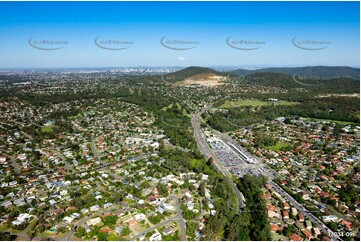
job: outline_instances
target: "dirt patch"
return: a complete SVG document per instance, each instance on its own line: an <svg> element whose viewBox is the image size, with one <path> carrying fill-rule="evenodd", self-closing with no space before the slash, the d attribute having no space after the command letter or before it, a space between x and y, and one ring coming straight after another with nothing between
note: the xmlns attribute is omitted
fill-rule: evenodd
<svg viewBox="0 0 361 242"><path fill-rule="evenodd" d="M360 96L360 94L359 93L356 93L352 94L331 94L321 95L315 96L319 98L334 97L352 97L359 98Z"/></svg>
<svg viewBox="0 0 361 242"><path fill-rule="evenodd" d="M206 87L215 86L224 85L226 80L226 77L214 74L198 74L200 75L195 75L187 78L182 81L176 83L175 85L180 86L202 86Z"/></svg>

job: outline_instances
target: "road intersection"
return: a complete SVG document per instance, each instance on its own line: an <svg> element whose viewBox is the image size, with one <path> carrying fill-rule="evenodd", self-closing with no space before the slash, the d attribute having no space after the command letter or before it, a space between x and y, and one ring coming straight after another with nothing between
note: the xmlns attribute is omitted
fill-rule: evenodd
<svg viewBox="0 0 361 242"><path fill-rule="evenodd" d="M319 219L298 202L289 194L285 190L280 187L273 181L279 174L267 165L263 163L260 159L250 154L239 146L236 141L235 141L226 134L220 132L212 129L212 133L220 140L222 140L228 147L227 143L231 143L234 145L249 157L251 157L256 161L254 164L250 164L245 161L238 166L239 169L245 171L245 173L257 174L261 174L268 178L270 184L272 188L278 192L285 200L298 209L305 217L309 218L312 222L316 224L320 231L329 236L331 240L338 241L342 241L342 239L334 233ZM192 125L194 129L194 135L199 148L201 153L202 153L208 158L212 157L213 163L218 170L226 177L230 180L231 184L237 195L238 201L240 205L240 213L243 206L244 206L242 197L243 197L238 189L232 180L230 172L230 167L224 167L223 163L217 155L216 155L208 144L205 137L200 125L201 121L201 115L208 110L214 106L211 104L206 107L198 113L192 115Z"/></svg>

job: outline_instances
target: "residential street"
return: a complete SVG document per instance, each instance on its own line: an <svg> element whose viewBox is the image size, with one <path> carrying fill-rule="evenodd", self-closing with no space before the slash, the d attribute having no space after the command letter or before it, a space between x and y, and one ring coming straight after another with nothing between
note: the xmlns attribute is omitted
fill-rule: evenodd
<svg viewBox="0 0 361 242"><path fill-rule="evenodd" d="M155 225L143 231L139 234L131 238L130 240L133 241L139 238L140 238L149 232L150 232L171 222L177 221L180 225L181 233L181 239L182 241L186 241L186 224L183 218L182 214L182 210L181 210L179 201L177 197L172 195L173 196L169 196L169 199L171 199L175 200L177 211L177 215L173 216L173 217Z"/></svg>
<svg viewBox="0 0 361 242"><path fill-rule="evenodd" d="M244 206L239 190L233 182L230 177L230 172L224 167L222 163L214 153L211 149L207 143L200 126L201 120L201 114L206 111L214 105L210 105L205 108L199 113L192 116L192 124L194 129L194 133L196 140L201 152L208 157L212 157L215 165L220 172L225 176L230 179L231 184L237 195L238 200L241 205L240 207ZM303 205L299 203L285 191L272 181L278 174L267 166L268 169L262 169L261 171L262 175L266 176L269 180L270 185L278 192L282 195L283 198L298 209L304 216L309 218L313 222L317 224L319 229L333 240L337 240L339 241L342 239L340 237L330 233L331 231L325 224L306 209ZM215 131L213 132L217 133L224 142L230 142L238 146L236 142L226 134ZM250 157L254 157L243 149L241 150ZM258 160L263 163L263 162L258 159Z"/></svg>

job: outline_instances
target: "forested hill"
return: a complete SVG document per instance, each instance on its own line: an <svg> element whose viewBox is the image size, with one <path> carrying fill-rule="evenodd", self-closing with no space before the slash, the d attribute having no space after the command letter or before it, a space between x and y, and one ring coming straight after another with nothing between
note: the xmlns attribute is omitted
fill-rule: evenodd
<svg viewBox="0 0 361 242"><path fill-rule="evenodd" d="M360 70L361 69L357 68L338 66L309 66L305 67L300 67L288 68L284 67L278 68L277 67L273 68L267 68L255 70L237 69L239 70L232 71L232 74L235 75L245 76L250 74L270 72L271 73L281 73L291 75L295 75L303 77L316 78L323 78L344 77L348 77L354 79L360 79Z"/></svg>
<svg viewBox="0 0 361 242"><path fill-rule="evenodd" d="M221 75L220 73L210 68L200 67L196 66L192 66L178 71L164 75L163 74L163 79L168 82L172 82L172 83L176 82L181 81L189 77L202 74L212 74Z"/></svg>
<svg viewBox="0 0 361 242"><path fill-rule="evenodd" d="M359 92L359 81L351 78L343 77L338 77L326 79L310 78L303 78L296 76L286 75L288 74L266 72L264 73L256 73L245 76L244 79L250 84L254 84L268 86L280 87L286 89L296 88L317 89L318 91L336 93L334 92L351 93L355 93Z"/></svg>
<svg viewBox="0 0 361 242"><path fill-rule="evenodd" d="M241 69L228 73L221 73L209 68L194 66L192 66L181 70L161 76L163 80L169 83L175 83L190 77L202 74L212 74L226 76L226 74L231 81L233 77L237 79L240 75L249 84L268 86L279 87L286 89L298 88L315 89L321 92L329 92L333 93L337 92L350 93L354 93L359 92L359 79L355 79L358 74L359 69L348 67L327 67L323 66L313 67L283 68L270 68L251 71Z"/></svg>

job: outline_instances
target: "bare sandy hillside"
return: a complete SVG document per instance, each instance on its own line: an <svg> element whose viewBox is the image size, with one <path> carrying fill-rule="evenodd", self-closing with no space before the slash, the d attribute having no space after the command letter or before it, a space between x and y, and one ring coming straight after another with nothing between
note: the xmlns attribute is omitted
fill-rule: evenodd
<svg viewBox="0 0 361 242"><path fill-rule="evenodd" d="M212 86L216 86L225 84L226 78L226 77L210 73L208 74L201 74L192 76L187 78L182 81L176 83L176 85L181 86L195 85L200 86L208 86L206 87Z"/></svg>
<svg viewBox="0 0 361 242"><path fill-rule="evenodd" d="M333 97L356 97L354 98L358 97L359 99L360 95L359 93L355 93L353 94L332 94L320 95L316 96L320 98Z"/></svg>

